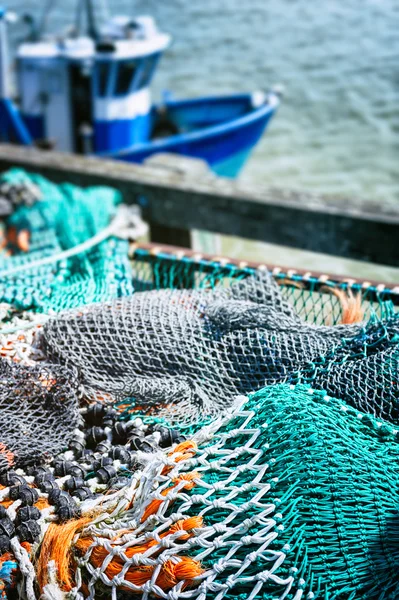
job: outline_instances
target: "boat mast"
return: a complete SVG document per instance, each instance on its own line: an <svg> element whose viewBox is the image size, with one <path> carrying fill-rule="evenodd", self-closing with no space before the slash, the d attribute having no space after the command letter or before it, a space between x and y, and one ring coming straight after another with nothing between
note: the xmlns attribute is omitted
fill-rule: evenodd
<svg viewBox="0 0 399 600"><path fill-rule="evenodd" d="M94 40L94 41L98 41L98 33L95 20L93 4L92 0L85 0L86 5L87 23L87 30L88 36Z"/></svg>
<svg viewBox="0 0 399 600"><path fill-rule="evenodd" d="M15 106L10 97L10 86L8 76L8 49L7 26L7 12L4 8L0 7L0 137L4 136L7 141L9 132L12 132L14 138L20 143L24 145L32 145L32 138L18 110ZM8 13L8 19L12 16Z"/></svg>
<svg viewBox="0 0 399 600"><path fill-rule="evenodd" d="M6 11L4 8L0 8L0 100L5 100L3 99L9 98L9 85L7 73L8 69L9 62L8 53L8 47L6 17Z"/></svg>

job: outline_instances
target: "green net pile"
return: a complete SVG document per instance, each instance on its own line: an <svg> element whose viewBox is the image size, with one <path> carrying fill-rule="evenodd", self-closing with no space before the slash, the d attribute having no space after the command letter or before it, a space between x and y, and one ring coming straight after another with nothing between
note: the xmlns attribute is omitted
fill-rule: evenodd
<svg viewBox="0 0 399 600"><path fill-rule="evenodd" d="M29 232L29 251L20 249L10 241L0 255L0 302L10 303L20 309L34 309L41 312L57 311L94 302L104 301L133 292L131 269L128 258L128 242L115 238L108 239L88 250L66 259L57 260L57 255L89 240L108 226L115 215L117 207L121 201L120 195L114 190L100 187L83 189L69 184L56 185L38 175L30 175L20 169L13 169L2 176L2 182L11 185L34 184L40 192L40 199L32 205L19 205L5 222L6 231ZM55 257L52 262L36 266L36 262L48 257Z"/></svg>
<svg viewBox="0 0 399 600"><path fill-rule="evenodd" d="M56 185L39 176L12 169L0 182L0 212L12 204L4 224L4 243L0 255L0 303L6 303L11 327L0 330L0 486L0 594L31 600L124 600L135 596L147 600L399 600L399 344L398 291L377 285L331 281L328 277L307 276L139 248L129 260L127 242L111 236L69 257L62 256L106 230L116 215L121 198L113 189ZM44 325L27 330L20 311L47 313ZM22 521L21 506L38 497L35 507L23 506L28 525ZM177 427L173 435L164 425ZM9 563L14 573L9 583Z"/></svg>
<svg viewBox="0 0 399 600"><path fill-rule="evenodd" d="M128 590L143 597L249 600L301 599L394 600L399 597L399 441L397 428L361 413L340 401L306 386L278 385L263 389L248 399L242 398L231 413L193 436L200 444L191 457L183 452L155 457L135 483L131 508L123 512L115 510L107 521L100 519L80 534L83 541L76 544L81 579L91 590L90 599L108 587Z"/></svg>

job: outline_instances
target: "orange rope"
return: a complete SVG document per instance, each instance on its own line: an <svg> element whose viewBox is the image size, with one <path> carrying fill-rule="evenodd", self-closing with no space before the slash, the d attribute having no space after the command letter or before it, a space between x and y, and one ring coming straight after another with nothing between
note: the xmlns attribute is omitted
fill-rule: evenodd
<svg viewBox="0 0 399 600"><path fill-rule="evenodd" d="M283 279L278 279L277 282L280 287L286 286L287 287L294 287L298 289L305 289L305 283L301 281L295 280L289 278L285 278Z"/></svg>
<svg viewBox="0 0 399 600"><path fill-rule="evenodd" d="M48 582L48 573L47 569L49 561L54 560L57 567L57 572L60 585L63 590L69 591L73 588L72 574L71 543L77 531L91 521L91 517L84 517L80 519L71 521L64 524L52 523L47 530L41 548L40 554L37 561L37 578L41 591Z"/></svg>
<svg viewBox="0 0 399 600"><path fill-rule="evenodd" d="M197 444L191 440L186 440L179 444L170 452L168 454L169 457L173 458L175 463L182 462L180 461L187 460L195 456L197 448ZM166 464L162 471L162 475L165 475L172 470L173 467Z"/></svg>
<svg viewBox="0 0 399 600"><path fill-rule="evenodd" d="M189 557L182 556L180 562L176 564L171 561L165 561L155 582L166 592L180 581L184 581L187 587L193 578L201 574L203 570L199 562ZM203 517L195 516L187 519L177 521L165 532L161 534L159 538L164 538L178 531L187 531L187 534L178 539L185 540L192 536L191 530L203 527ZM131 567L125 575L125 580L138 586L142 585L152 578L155 568L154 566L144 566L137 567ZM98 545L91 551L90 562L95 567L100 569L109 553L104 546ZM149 549L158 545L157 540L150 540L144 544L126 548L124 552L128 560L135 555L143 554ZM121 557L115 556L104 571L107 577L111 580L121 572L125 563ZM79 538L75 546L78 551L85 554L93 542L93 537ZM120 589L130 589L124 586Z"/></svg>
<svg viewBox="0 0 399 600"><path fill-rule="evenodd" d="M177 478L173 480L172 485L168 488L164 489L161 493L162 496L166 496L172 490L182 481L188 482L183 486L183 489L191 490L195 484L192 480L199 478L199 474L196 472L190 472L192 473L182 474ZM160 506L164 500L160 499L153 499L150 503L146 508L141 519L142 524L145 520L146 521L149 516L157 512Z"/></svg>
<svg viewBox="0 0 399 600"><path fill-rule="evenodd" d="M340 324L351 324L361 322L364 318L364 312L362 306L362 298L360 293L354 294L351 289L346 290L324 286L320 290L326 291L336 296L340 302L342 313Z"/></svg>
<svg viewBox="0 0 399 600"><path fill-rule="evenodd" d="M33 505L41 511L46 508L48 508L51 506L47 499L45 498L39 498L39 500Z"/></svg>
<svg viewBox="0 0 399 600"><path fill-rule="evenodd" d="M14 454L10 451L6 445L0 442L0 454L2 454L6 460L9 466L13 466L12 465L14 461Z"/></svg>

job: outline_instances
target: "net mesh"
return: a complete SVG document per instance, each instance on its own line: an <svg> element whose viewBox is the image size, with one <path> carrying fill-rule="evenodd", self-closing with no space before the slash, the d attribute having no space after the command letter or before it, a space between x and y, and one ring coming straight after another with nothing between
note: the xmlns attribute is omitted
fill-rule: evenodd
<svg viewBox="0 0 399 600"><path fill-rule="evenodd" d="M8 217L4 231L3 251L0 255L0 301L12 304L20 309L34 309L43 312L56 311L98 301L104 301L133 292L131 269L128 257L128 241L115 238L108 239L88 250L70 258L55 260L48 264L35 266L36 262L48 257L54 257L90 239L110 224L121 198L117 192L109 188L100 187L83 189L69 184L56 185L38 175L31 175L19 169L13 169L2 176L3 193L12 199L17 190L33 184L39 195L32 200L13 204L14 212Z"/></svg>
<svg viewBox="0 0 399 600"><path fill-rule="evenodd" d="M78 385L73 371L54 365L50 366L26 367L0 358L0 473L12 465L25 466L49 460L65 448L79 422Z"/></svg>
<svg viewBox="0 0 399 600"><path fill-rule="evenodd" d="M76 256L39 265L38 261L74 247L108 227L120 200L116 192L103 188L82 189L67 185L56 186L43 178L13 169L0 182L0 213L7 214L0 260L0 366L0 478L18 490L0 485L0 597L48 600L130 598L272 600L395 600L399 597L398 460L399 389L398 384L399 323L394 307L399 301L397 289L298 274L234 264L137 247L129 262L127 242L111 238ZM116 409L99 404L82 411L82 397L113 402ZM20 310L51 313L50 319ZM164 424L180 426L171 432Z"/></svg>
<svg viewBox="0 0 399 600"><path fill-rule="evenodd" d="M317 389L325 390L334 396L345 400L360 410L364 411L394 422L399 424L399 384L398 380L399 366L398 328L399 324L397 317L381 321L373 320L365 326L353 338L343 338L340 344L331 351L303 368L290 380L307 382Z"/></svg>
<svg viewBox="0 0 399 600"><path fill-rule="evenodd" d="M344 598L348 600L395 599L399 591L398 571L399 565L399 474L398 467L399 451L397 429L368 415L359 416L358 412L339 401L305 386L276 385L240 401L228 416L200 431L194 438L200 446L181 445L167 456L158 455L132 483L128 496L115 510L116 502L110 503L108 520L101 517L83 525L71 549L79 567L76 576L84 597L94 598L108 587L125 590L144 598L257 599Z"/></svg>
<svg viewBox="0 0 399 600"><path fill-rule="evenodd" d="M133 406L148 409L155 406L158 416L165 416L169 422L200 423L222 412L236 394L245 394L270 384L305 379L317 387L331 389L335 395L381 416L397 420L399 396L395 365L397 343L399 339L399 322L394 316L374 324L361 323L329 326L308 323L301 319L291 304L283 298L281 291L268 271L261 271L245 279L234 282L228 287L217 286L212 289L182 290L163 290L144 292L106 304L94 305L65 313L48 321L44 327L42 344L46 355L65 364L72 364L77 367L87 390L108 392L119 401L133 399ZM371 384L374 377L385 371L389 381L377 386Z"/></svg>

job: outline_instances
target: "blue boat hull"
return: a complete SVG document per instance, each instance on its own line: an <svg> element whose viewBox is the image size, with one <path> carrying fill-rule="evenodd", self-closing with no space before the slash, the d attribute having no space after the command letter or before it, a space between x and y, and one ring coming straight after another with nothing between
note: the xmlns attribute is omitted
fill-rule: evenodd
<svg viewBox="0 0 399 600"><path fill-rule="evenodd" d="M114 121L114 127L108 131L108 136L117 150L105 152L95 152L99 156L135 163L141 163L152 155L160 153L173 153L203 159L217 175L233 178L237 176L263 133L279 105L278 97L273 93L254 103L254 95L244 94L224 97L213 97L190 100L168 100L161 106L156 106L146 118L146 129L152 131L155 138L145 142L137 143L124 149L119 127L124 122ZM10 101L4 99L0 104L0 138L27 145L33 145L34 141L26 123ZM162 128L165 135L165 125L167 137L156 138Z"/></svg>
<svg viewBox="0 0 399 600"><path fill-rule="evenodd" d="M204 159L216 174L228 177L236 177L247 160L250 154L262 135L280 103L274 94L270 94L260 105L254 106L252 94L245 94L225 97L215 97L181 101L169 100L161 107L156 107L153 112L154 125L158 114L162 113L162 117L180 133L163 138L136 145L130 148L102 155L110 158L136 163L140 163L155 153L174 153Z"/></svg>

